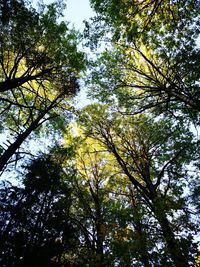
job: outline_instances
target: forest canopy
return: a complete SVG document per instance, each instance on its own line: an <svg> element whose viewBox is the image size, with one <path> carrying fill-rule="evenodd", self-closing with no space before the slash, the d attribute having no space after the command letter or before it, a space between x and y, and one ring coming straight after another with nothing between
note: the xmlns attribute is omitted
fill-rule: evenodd
<svg viewBox="0 0 200 267"><path fill-rule="evenodd" d="M199 118L200 104L200 59L199 42L200 20L200 1L196 0L90 0L90 4L94 11L94 16L87 20L83 33L70 27L63 14L67 4L63 1L56 1L50 4L39 3L37 7L27 0L0 0L0 180L0 266L5 267L66 267L200 267L199 242L200 181L199 176L200 161ZM81 108L73 101L81 90L86 91L91 103Z"/></svg>

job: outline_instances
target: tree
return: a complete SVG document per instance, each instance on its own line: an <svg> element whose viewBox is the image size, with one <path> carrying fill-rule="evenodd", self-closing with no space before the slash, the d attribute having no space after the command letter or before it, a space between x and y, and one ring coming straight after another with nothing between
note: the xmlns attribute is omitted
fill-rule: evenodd
<svg viewBox="0 0 200 267"><path fill-rule="evenodd" d="M91 0L91 5L97 13L96 17L92 18L93 22L104 22L106 28L111 27L113 39L117 39L126 38L129 42L140 39L147 44L158 44L162 42L160 35L164 38L164 40L171 39L172 33L175 37L173 43L179 44L183 41L182 37L188 36L189 33L191 38L189 41L193 42L193 38L197 37L199 31L196 27L199 23L198 13L199 15L199 1L193 0L176 1L158 0L145 0L140 2L136 1L132 1L106 0L102 1L96 0Z"/></svg>
<svg viewBox="0 0 200 267"><path fill-rule="evenodd" d="M41 5L40 11L37 11L28 5L27 1L20 0L10 1L5 1L1 0L0 21L2 30L1 33L1 54L0 69L2 80L0 86L0 92L11 91L11 89L20 90L21 87L25 91L26 89L22 86L30 81L34 81L39 84L43 81L48 81L53 84L65 82L72 73L77 74L77 72L83 68L83 54L77 51L77 35L72 31L68 30L67 24L63 21L59 23L57 22L59 17L61 16L64 5L54 3L47 6ZM23 31L23 39L21 34Z"/></svg>
<svg viewBox="0 0 200 267"><path fill-rule="evenodd" d="M175 60L173 53L167 53L163 56L157 54L154 50L143 47L145 46L140 47L135 44L120 44L112 51L108 51L104 52L97 62L91 74L91 94L106 103L113 102L117 102L117 107L124 112L135 114L144 112L147 110L158 113L167 113L172 112L176 115L177 111L187 114L194 119L198 116L200 103L199 96L199 88L197 82L199 79L198 74L193 71L193 67L197 67L199 63L198 50L191 53L179 55Z"/></svg>
<svg viewBox="0 0 200 267"><path fill-rule="evenodd" d="M73 125L73 129L76 129L76 137L72 129L72 135L67 134L66 138L67 144L72 143L76 144L76 151L73 162L78 176L72 181L74 198L71 218L78 227L80 232L79 237L81 241L74 253L75 262L82 266L89 264L89 266L115 266L116 261L122 267L133 265L131 264L136 261L139 267L142 263L146 266L151 266L149 262L153 262L152 258L148 252L151 246L145 232L148 232L144 222L143 214L144 212L141 202L137 197L134 189L126 176L121 173L118 167L114 164L114 160L110 154L104 149L99 142L90 138L86 137L79 126L77 127Z"/></svg>
<svg viewBox="0 0 200 267"><path fill-rule="evenodd" d="M1 38L0 73L2 80L0 86L1 93L0 98L2 103L0 115L4 132L10 134L8 144L0 146L3 151L0 160L0 171L3 171L9 162L15 161L13 157L15 154L17 161L21 156L18 150L31 134L39 130L39 127L49 120L52 120L52 124L59 120L59 115L66 124L66 119L71 108L68 102L70 98L76 94L79 88L77 80L80 70L84 70L84 57L83 53L77 50L78 39L77 35L73 30L69 30L65 22L57 22L59 18L61 10L64 6L55 3L47 6L42 5L39 11L35 10L24 1L1 1L1 13L0 22L2 27ZM24 35L22 39L21 31Z"/></svg>
<svg viewBox="0 0 200 267"><path fill-rule="evenodd" d="M56 155L43 155L29 163L25 170L26 173L21 187L13 186L8 184L1 188L1 252L1 266L37 266L42 264L44 266L62 266L63 262L63 252L67 253L70 247L70 240L75 239L75 230L69 217L69 213L72 201L71 199L70 176L74 175L72 169L67 178L63 171L62 166L59 162L59 157L55 162Z"/></svg>
<svg viewBox="0 0 200 267"><path fill-rule="evenodd" d="M200 103L199 94L199 75L197 71L199 64L199 50L196 43L199 33L199 1L144 1L140 2L136 1L124 1L124 2L112 0L106 1L97 1L93 0L92 4L97 13L96 22L95 26L88 26L91 33L90 38L93 33L108 40L111 35L111 44L95 64L96 70L92 64L91 95L105 101L113 100L113 94L119 102L122 108L128 108L128 113L139 113L146 110L155 111L161 113L172 112L176 114L182 112L197 120L198 116ZM104 23L106 28L109 33L106 39L106 34L98 33L99 23ZM94 41L88 41L94 45Z"/></svg>
<svg viewBox="0 0 200 267"><path fill-rule="evenodd" d="M183 187L188 178L183 166L191 163L192 157L196 157L190 149L194 150L196 144L192 142L192 134L186 129L181 128L178 124L172 125L169 120L161 120L154 122L153 118L148 118L143 115L136 117L122 116L117 113L113 113L102 106L95 105L86 108L85 115L81 115L82 125L85 128L86 134L99 141L114 157L120 169L128 178L147 206L154 215L160 226L164 240L165 240L167 249L175 266L190 266L190 262L193 257L193 241L189 241L191 237L192 233L184 237L183 230L185 227L190 231L187 225L190 220L189 211L187 205L187 199L183 197ZM177 216L181 222L181 227L178 227ZM182 233L182 237L177 238L178 233ZM180 211L180 217L177 215ZM177 232L173 230L177 228Z"/></svg>
<svg viewBox="0 0 200 267"><path fill-rule="evenodd" d="M71 136L70 142L76 143L76 152L74 155L73 163L75 167L77 175L72 182L74 199L73 208L70 216L79 229L80 244L78 249L79 253L76 252L76 264L83 266L113 266L109 258L109 245L107 241L107 236L109 232L109 224L107 219L109 215L109 202L108 192L106 188L107 181L112 174L110 174L105 157L104 153L99 153L96 149L96 145L88 140L81 139L80 137Z"/></svg>

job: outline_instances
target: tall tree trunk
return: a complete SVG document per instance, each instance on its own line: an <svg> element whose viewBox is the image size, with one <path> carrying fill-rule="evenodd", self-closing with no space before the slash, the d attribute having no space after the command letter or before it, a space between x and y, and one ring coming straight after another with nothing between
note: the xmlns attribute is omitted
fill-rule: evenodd
<svg viewBox="0 0 200 267"><path fill-rule="evenodd" d="M95 218L96 236L96 252L99 258L98 263L97 261L96 266L101 267L106 267L104 260L103 242L102 227L102 217L101 206L101 202L99 198L99 186L98 182L96 183L95 192L92 188L91 184L89 182L90 192L93 198L95 205Z"/></svg>
<svg viewBox="0 0 200 267"><path fill-rule="evenodd" d="M97 215L95 223L96 225L96 229L97 233L96 242L97 248L96 246L96 251L99 258L98 262L96 263L98 267L106 267L105 263L103 248L103 242L102 231L101 226L102 228L102 222L101 217L98 217Z"/></svg>
<svg viewBox="0 0 200 267"><path fill-rule="evenodd" d="M135 198L133 189L130 185L129 189L130 195L130 199L133 210L134 226L135 230L137 233L139 244L139 249L141 256L141 262L143 263L144 267L151 267L150 260L151 257L148 251L147 241L144 230L142 228L142 223L140 217L140 215L138 209L138 205Z"/></svg>
<svg viewBox="0 0 200 267"><path fill-rule="evenodd" d="M163 236L166 242L167 246L167 248L176 267L188 267L190 266L186 257L181 250L181 248L178 243L172 230L169 222L166 216L163 211L159 209L158 211L156 208L154 212L160 224L163 234Z"/></svg>
<svg viewBox="0 0 200 267"><path fill-rule="evenodd" d="M7 164L9 160L15 153L20 147L22 143L23 143L33 130L34 130L38 127L35 125L31 124L21 135L20 133L14 143L11 144L3 154L0 158L0 172L2 171Z"/></svg>
<svg viewBox="0 0 200 267"><path fill-rule="evenodd" d="M62 94L58 95L44 111L41 110L41 112L38 116L23 133L19 134L16 139L5 151L0 158L0 172L5 168L9 160L15 153L20 147L22 143L26 140L29 135L41 125L41 121L50 110L56 106L57 100L63 96L64 94L65 93L60 93Z"/></svg>

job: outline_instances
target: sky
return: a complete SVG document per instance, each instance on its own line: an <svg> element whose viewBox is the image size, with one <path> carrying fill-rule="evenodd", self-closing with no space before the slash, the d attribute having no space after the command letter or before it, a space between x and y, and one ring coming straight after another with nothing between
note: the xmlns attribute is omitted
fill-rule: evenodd
<svg viewBox="0 0 200 267"><path fill-rule="evenodd" d="M65 20L69 22L71 27L72 25L77 29L83 32L84 26L83 20L87 20L91 17L94 16L94 13L90 6L89 0L65 0L67 4L67 7L65 13ZM79 80L80 89L81 89L79 94L78 95L74 100L75 104L77 108L82 108L86 105L91 103L91 100L87 98L87 89L85 84L83 80ZM86 50L87 52L87 49L83 49Z"/></svg>
<svg viewBox="0 0 200 267"><path fill-rule="evenodd" d="M78 29L82 30L84 26L83 21L83 20L88 19L94 14L91 8L90 7L89 0L66 0L67 5L67 9L65 13L65 19L68 21L73 23L76 29Z"/></svg>
<svg viewBox="0 0 200 267"><path fill-rule="evenodd" d="M92 15L95 15L90 7L90 5L89 0L63 0L63 2L67 4L66 12L65 10L64 13L65 17L64 19L69 22L70 22L70 25L74 25L75 28L81 30L83 30L84 26L83 20L89 19ZM44 3L47 4L54 2L54 0L43 0ZM37 2L39 2L39 0L32 0L33 5L36 5Z"/></svg>

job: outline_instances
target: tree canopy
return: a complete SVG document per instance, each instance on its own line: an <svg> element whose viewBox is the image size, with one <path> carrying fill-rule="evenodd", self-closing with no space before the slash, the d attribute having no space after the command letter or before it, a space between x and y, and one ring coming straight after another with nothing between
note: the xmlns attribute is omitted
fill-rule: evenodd
<svg viewBox="0 0 200 267"><path fill-rule="evenodd" d="M146 0L140 1L120 0L90 0L90 4L95 12L94 16L86 21L83 33L69 27L69 23L64 21L64 1L56 1L48 5L40 3L36 9L29 0L0 0L0 175L1 179L0 186L0 266L35 267L43 266L62 267L66 266L73 267L186 267L199 266L199 184L199 113L200 109L199 68L200 1L196 0ZM91 103L81 109L74 104L74 98L81 90L87 90ZM89 53L81 51L81 45L90 49Z"/></svg>

